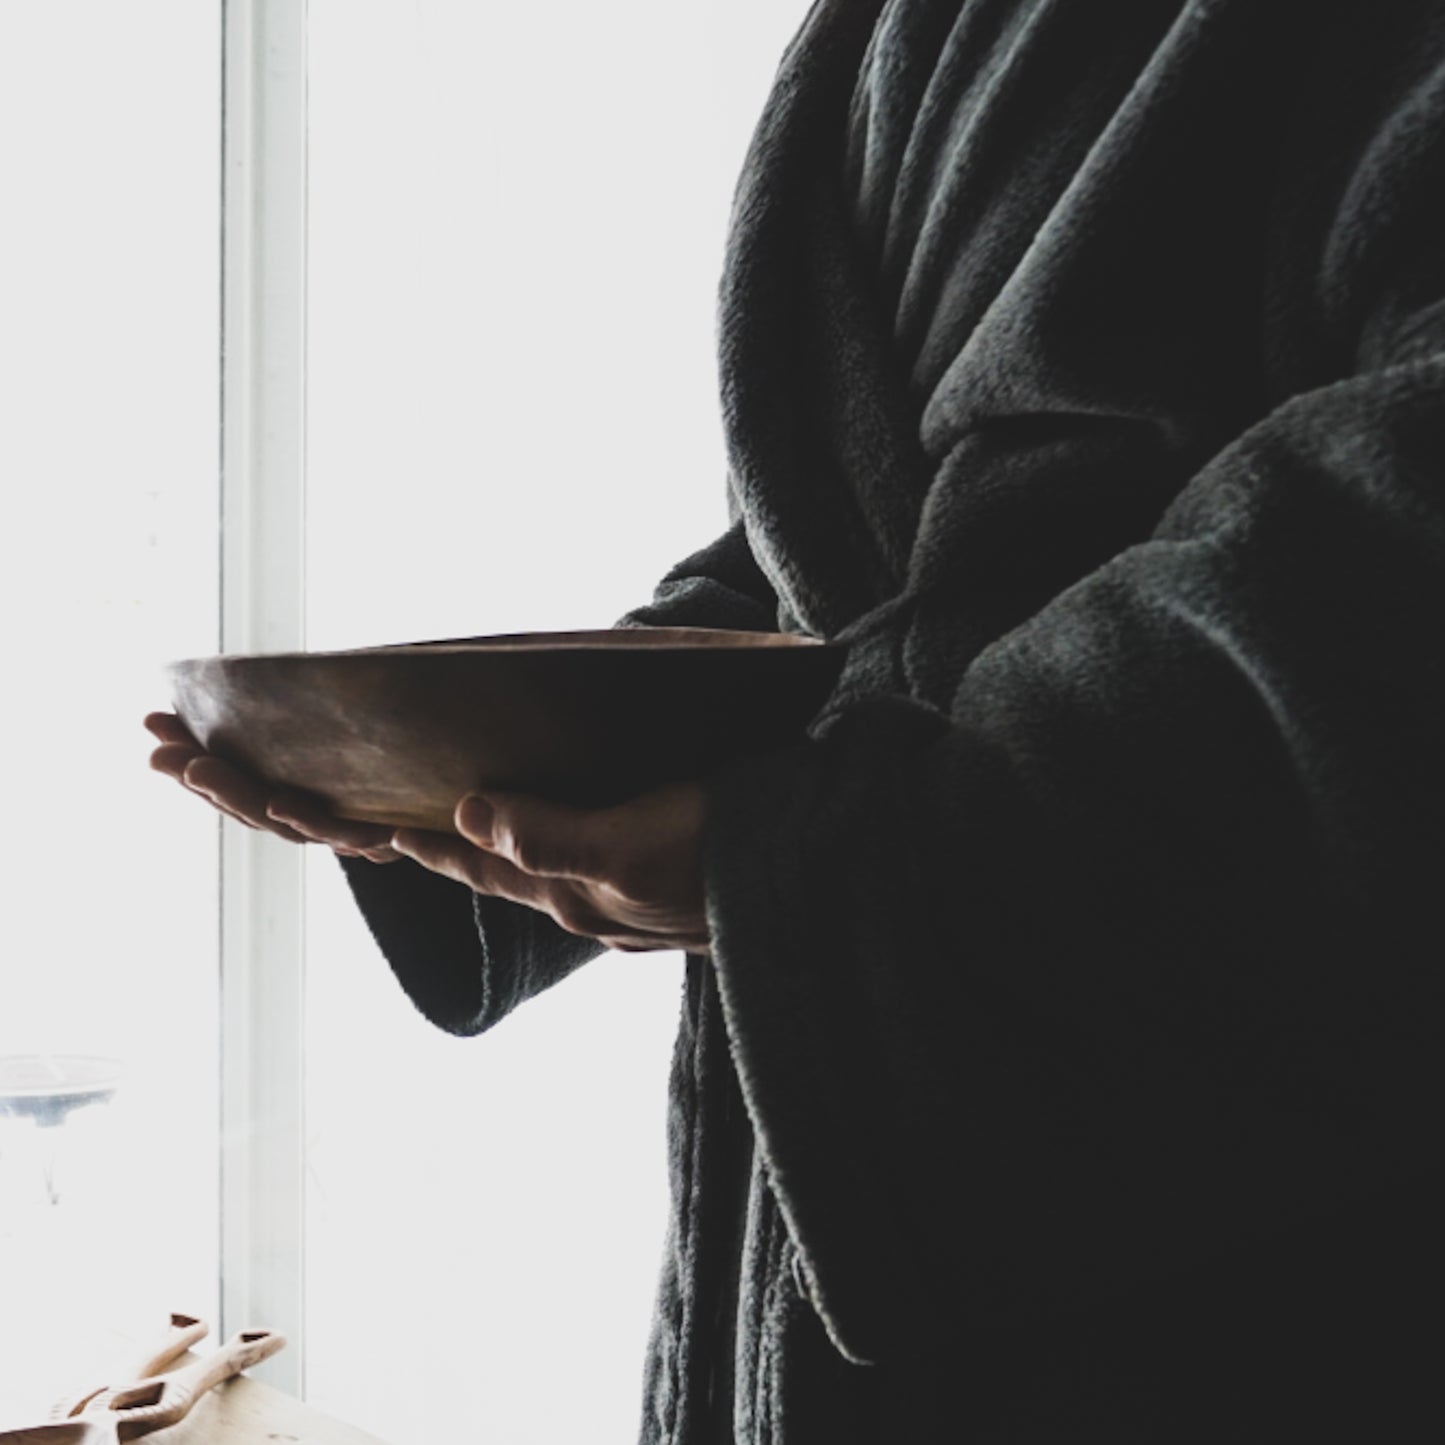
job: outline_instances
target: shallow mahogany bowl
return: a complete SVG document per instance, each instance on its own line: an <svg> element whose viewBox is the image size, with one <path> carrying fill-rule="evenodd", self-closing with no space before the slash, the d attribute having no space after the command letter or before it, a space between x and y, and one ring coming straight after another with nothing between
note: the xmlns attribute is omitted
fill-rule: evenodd
<svg viewBox="0 0 1445 1445"><path fill-rule="evenodd" d="M469 791L490 787L523 790L578 804L612 803L663 783L712 771L730 760L799 739L835 683L846 649L784 634L638 627L588 632L534 633L334 652L210 657L172 663L169 672L175 710L207 749L272 781L320 795L340 816L451 832L454 806Z"/></svg>

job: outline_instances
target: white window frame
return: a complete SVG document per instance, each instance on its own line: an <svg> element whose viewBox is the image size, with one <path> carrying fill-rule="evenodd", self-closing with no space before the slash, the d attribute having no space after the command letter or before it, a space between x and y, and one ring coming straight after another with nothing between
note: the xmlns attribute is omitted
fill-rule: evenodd
<svg viewBox="0 0 1445 1445"><path fill-rule="evenodd" d="M221 645L225 652L277 652L304 648L306 168L306 0L223 0L222 328L221 407ZM304 1392L304 1237L305 1217L303 864L301 850L228 820L221 826L221 1149L220 1292L222 1333L262 1324L286 1333L290 1346L263 1369L269 1382L300 1397Z"/></svg>

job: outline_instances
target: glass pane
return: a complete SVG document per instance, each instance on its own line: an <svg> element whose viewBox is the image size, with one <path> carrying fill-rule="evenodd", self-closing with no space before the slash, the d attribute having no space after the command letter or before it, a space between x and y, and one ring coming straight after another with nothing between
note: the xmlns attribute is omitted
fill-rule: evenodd
<svg viewBox="0 0 1445 1445"><path fill-rule="evenodd" d="M6 675L5 957L0 984L0 1419L47 1405L55 1387L73 1387L83 1335L112 1328L149 1337L174 1309L214 1316L216 1263L216 826L145 766L151 743L140 719L166 700L160 666L171 657L215 651L217 628L219 5L186 0L7 0L0 8L0 175L4 175L6 224L0 230L0 469L8 516L0 546L0 613Z"/></svg>
<svg viewBox="0 0 1445 1445"><path fill-rule="evenodd" d="M802 0L477 5L466 0L311 0L308 645L318 648L519 630L604 626L648 596L662 573L725 526L714 356L715 290L736 169L780 52L805 7ZM316 857L308 878L308 1397L400 1445L456 1438L528 1443L635 1441L643 1357L665 1220L664 1109L682 966L677 956L605 957L479 1040L449 1040L415 1016L371 944L330 858ZM402 1351L406 1371L376 1368Z"/></svg>

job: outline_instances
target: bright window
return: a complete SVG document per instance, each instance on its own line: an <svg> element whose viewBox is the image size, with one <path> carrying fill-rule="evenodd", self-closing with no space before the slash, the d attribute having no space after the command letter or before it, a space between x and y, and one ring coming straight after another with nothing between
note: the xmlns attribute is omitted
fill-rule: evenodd
<svg viewBox="0 0 1445 1445"><path fill-rule="evenodd" d="M174 1308L215 1316L217 1260L216 831L147 771L142 716L164 700L163 662L217 649L220 0L7 0L0 8L0 162L6 220L0 230L0 479L8 508L0 546L0 626L4 633L6 825L2 841L7 937L0 986L0 1415L76 1383L64 1348L77 1324L156 1329Z"/></svg>
<svg viewBox="0 0 1445 1445"><path fill-rule="evenodd" d="M713 357L714 297L732 185L752 123L804 0L570 0L546 6L451 0L6 0L0 7L0 164L8 216L0 238L0 467L11 509L0 567L9 691L8 959L0 968L0 1361L0 1419L75 1383L60 1343L76 1314L132 1334L174 1309L285 1327L296 1345L264 1371L397 1445L461 1437L513 1444L635 1440L642 1360L665 1217L664 1118L667 1063L681 988L678 957L605 957L482 1040L449 1040L414 1015L370 942L328 854L306 858L304 916L285 872L295 854L229 827L224 859L205 811L146 771L141 716L164 700L161 663L292 628L312 649L483 632L607 625L724 523ZM284 894L305 951L276 946ZM227 493L217 482L223 394Z"/></svg>

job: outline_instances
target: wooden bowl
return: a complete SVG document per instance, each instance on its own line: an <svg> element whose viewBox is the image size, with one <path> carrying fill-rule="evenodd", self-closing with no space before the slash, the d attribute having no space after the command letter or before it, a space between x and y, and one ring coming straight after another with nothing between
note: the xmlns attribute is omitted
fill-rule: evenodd
<svg viewBox="0 0 1445 1445"><path fill-rule="evenodd" d="M451 832L454 806L467 792L488 787L523 790L575 804L605 805L676 779L706 774L733 759L799 739L835 683L846 649L788 635L664 627L583 632L533 633L335 652L213 657L173 663L169 670L175 709L205 748L274 782L320 795L342 817Z"/></svg>

